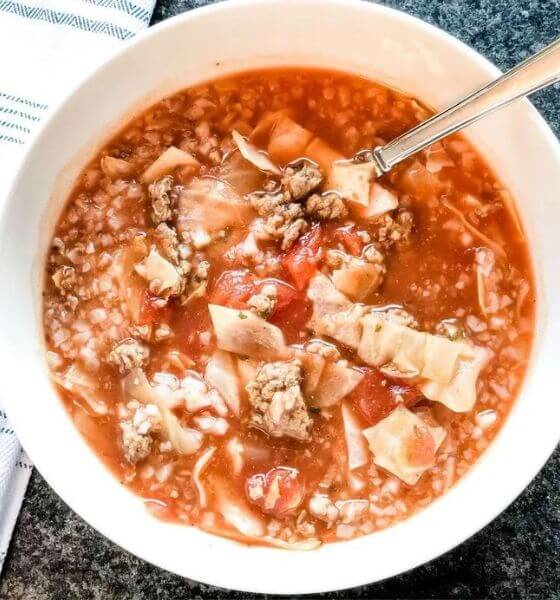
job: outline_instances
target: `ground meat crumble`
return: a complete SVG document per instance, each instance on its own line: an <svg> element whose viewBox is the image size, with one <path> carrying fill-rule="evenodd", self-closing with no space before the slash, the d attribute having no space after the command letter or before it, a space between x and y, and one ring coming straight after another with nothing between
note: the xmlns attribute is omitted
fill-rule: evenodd
<svg viewBox="0 0 560 600"><path fill-rule="evenodd" d="M155 236L163 256L175 264L177 264L179 260L179 246L178 237L175 229L164 223L160 223L155 230Z"/></svg>
<svg viewBox="0 0 560 600"><path fill-rule="evenodd" d="M173 177L168 176L151 184L148 189L151 202L151 210L150 215L152 220L155 225L173 220L174 214L174 206L175 202L172 194L173 184Z"/></svg>
<svg viewBox="0 0 560 600"><path fill-rule="evenodd" d="M249 308L259 316L266 319L270 317L274 311L276 307L278 293L276 285L271 284L266 284L259 293L254 295L249 298L248 303Z"/></svg>
<svg viewBox="0 0 560 600"><path fill-rule="evenodd" d="M308 413L301 391L302 371L301 362L295 361L266 363L259 368L255 378L246 387L252 409L250 424L264 431L274 437L286 436L301 440L309 439L312 424L312 420Z"/></svg>
<svg viewBox="0 0 560 600"><path fill-rule="evenodd" d="M346 217L349 214L344 201L336 192L327 192L322 194L313 194L307 198L305 206L305 213L309 216L321 220L328 220L341 219Z"/></svg>
<svg viewBox="0 0 560 600"><path fill-rule="evenodd" d="M126 374L135 368L141 368L145 366L149 359L149 349L132 338L127 338L119 343L108 355L108 362L116 367L121 375Z"/></svg>
<svg viewBox="0 0 560 600"><path fill-rule="evenodd" d="M153 404L141 405L134 401L129 403L128 408L134 411L130 420L126 420L120 423L122 435L122 443L126 459L130 462L134 464L146 458L150 453L152 445L152 438L151 433L157 430L161 421L161 415L157 406Z"/></svg>
<svg viewBox="0 0 560 600"><path fill-rule="evenodd" d="M278 206L271 214L256 224L254 231L256 239L263 240L277 240L281 239L281 247L283 251L289 249L299 236L307 230L308 225L304 218L303 210L301 205L296 203L291 203Z"/></svg>
<svg viewBox="0 0 560 600"><path fill-rule="evenodd" d="M292 199L298 201L303 199L310 193L316 189L322 183L324 178L323 174L318 166L310 161L302 160L295 164L287 167L284 171L281 182L283 187Z"/></svg>
<svg viewBox="0 0 560 600"><path fill-rule="evenodd" d="M69 266L62 266L55 272L52 278L56 286L63 295L67 294L72 292L77 283L77 279L76 272L74 268Z"/></svg>
<svg viewBox="0 0 560 600"><path fill-rule="evenodd" d="M414 218L412 212L406 209L399 209L396 213L383 215L376 224L377 228L377 240L385 247L390 247L395 243L408 241L414 225Z"/></svg>
<svg viewBox="0 0 560 600"><path fill-rule="evenodd" d="M262 218L255 227L255 237L260 240L281 240L281 250L286 250L309 228L305 215L319 219L332 219L341 218L348 213L341 199L336 194L328 193L321 196L317 195L307 198L310 193L320 186L323 181L324 177L319 167L310 161L303 160L288 166L284 171L279 188L273 184L265 186L265 190L249 194L248 198L252 206Z"/></svg>

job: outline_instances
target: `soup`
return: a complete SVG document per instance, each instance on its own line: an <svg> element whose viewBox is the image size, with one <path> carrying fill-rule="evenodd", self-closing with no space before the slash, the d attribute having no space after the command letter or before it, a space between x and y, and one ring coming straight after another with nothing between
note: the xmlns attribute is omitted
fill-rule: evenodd
<svg viewBox="0 0 560 600"><path fill-rule="evenodd" d="M407 517L439 497L470 468L498 432L520 388L532 346L535 297L527 244L510 196L469 143L456 134L377 178L369 151L414 126L431 114L419 101L378 84L345 74L308 70L275 70L242 74L189 89L159 102L124 128L81 173L56 228L47 260L44 293L44 326L48 363L57 389L78 429L118 478L144 500L152 514L246 542L305 549L374 532Z"/></svg>

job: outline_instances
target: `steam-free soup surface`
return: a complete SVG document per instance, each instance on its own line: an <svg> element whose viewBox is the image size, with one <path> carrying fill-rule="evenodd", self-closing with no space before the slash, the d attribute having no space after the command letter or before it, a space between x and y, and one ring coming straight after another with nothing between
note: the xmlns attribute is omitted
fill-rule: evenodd
<svg viewBox="0 0 560 600"><path fill-rule="evenodd" d="M458 136L447 138L377 180L368 150L395 137L430 115L421 102L366 80L335 73L292 70L249 73L186 90L160 102L125 127L82 172L55 231L47 261L44 295L45 340L52 377L77 427L122 483L135 491L157 517L175 520L247 542L307 548L380 530L431 503L471 467L499 430L519 390L530 352L535 297L526 241L507 192L468 142Z"/></svg>

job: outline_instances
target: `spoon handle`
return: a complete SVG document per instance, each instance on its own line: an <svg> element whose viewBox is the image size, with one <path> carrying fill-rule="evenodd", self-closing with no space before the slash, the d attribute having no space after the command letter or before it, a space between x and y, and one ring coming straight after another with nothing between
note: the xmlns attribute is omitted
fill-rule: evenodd
<svg viewBox="0 0 560 600"><path fill-rule="evenodd" d="M519 98L530 94L560 80L560 38L536 54L530 57L500 77L472 93L452 106L437 114L383 146L374 149L373 154L379 173L385 173L398 163L435 142L473 123L490 113L506 105Z"/></svg>

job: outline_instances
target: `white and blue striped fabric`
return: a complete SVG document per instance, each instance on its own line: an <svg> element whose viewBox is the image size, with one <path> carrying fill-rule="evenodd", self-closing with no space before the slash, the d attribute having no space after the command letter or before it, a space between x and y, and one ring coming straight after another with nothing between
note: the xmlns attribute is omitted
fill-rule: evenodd
<svg viewBox="0 0 560 600"><path fill-rule="evenodd" d="M155 0L0 0L0 120L0 207L5 198L12 178L28 141L39 123L67 92L120 46L123 40L130 39L140 30L149 25ZM4 561L13 529L23 498L32 466L17 440L0 403L0 572Z"/></svg>

